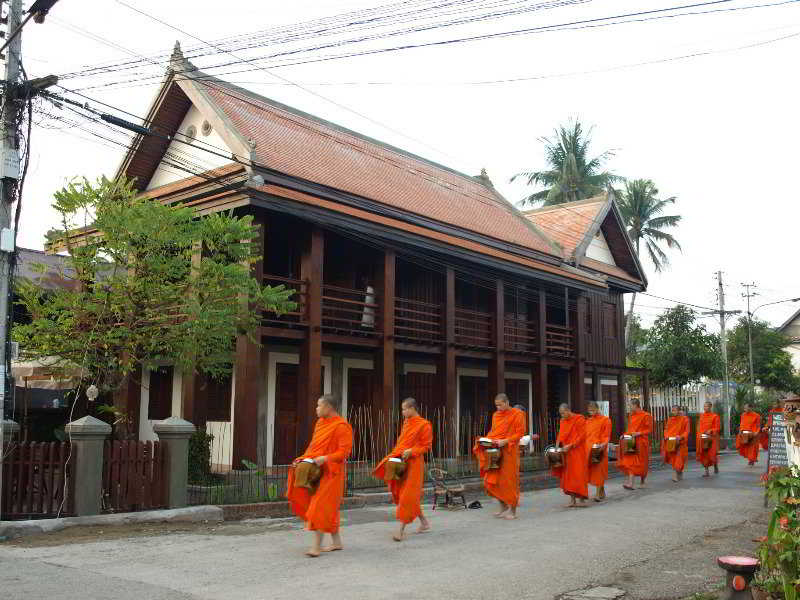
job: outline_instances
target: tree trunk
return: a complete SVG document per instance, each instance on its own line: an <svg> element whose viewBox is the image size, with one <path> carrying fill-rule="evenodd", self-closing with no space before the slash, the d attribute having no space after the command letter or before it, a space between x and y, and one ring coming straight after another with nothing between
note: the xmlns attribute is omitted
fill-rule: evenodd
<svg viewBox="0 0 800 600"><path fill-rule="evenodd" d="M630 334L630 330L632 322L632 317L635 304L636 296L635 291L632 295L632 297L629 310L625 318L625 329L624 336L625 334L624 342L627 354L627 345L629 338Z"/></svg>

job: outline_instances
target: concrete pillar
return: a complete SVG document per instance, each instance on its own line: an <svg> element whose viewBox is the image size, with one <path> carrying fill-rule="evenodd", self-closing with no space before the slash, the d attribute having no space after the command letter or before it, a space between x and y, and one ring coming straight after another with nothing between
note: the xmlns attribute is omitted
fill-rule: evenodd
<svg viewBox="0 0 800 600"><path fill-rule="evenodd" d="M165 447L166 500L168 508L179 508L187 505L188 462L189 439L195 431L195 427L192 423L177 417L172 417L154 424L153 428L160 441Z"/></svg>
<svg viewBox="0 0 800 600"><path fill-rule="evenodd" d="M104 441L111 432L111 426L89 415L65 425L65 431L71 442L72 450L71 464L74 489L74 509L76 516L98 515L101 511L103 455Z"/></svg>

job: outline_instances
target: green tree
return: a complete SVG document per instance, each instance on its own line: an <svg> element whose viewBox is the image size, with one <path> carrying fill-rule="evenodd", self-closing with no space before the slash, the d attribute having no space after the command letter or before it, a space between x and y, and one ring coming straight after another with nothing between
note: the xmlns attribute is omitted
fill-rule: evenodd
<svg viewBox="0 0 800 600"><path fill-rule="evenodd" d="M524 171L512 176L511 181L521 178L530 186L540 187L544 188L527 196L520 201L521 206L551 205L584 199L600 194L612 183L623 180L622 178L603 168L615 152L608 150L593 158L590 157L591 129L584 131L582 124L577 119L565 125L559 126L552 137L539 138L545 148L546 171Z"/></svg>
<svg viewBox="0 0 800 600"><path fill-rule="evenodd" d="M157 362L170 362L185 372L198 372L218 377L230 370L237 335L252 335L258 326L262 310L281 312L292 309L291 290L260 285L249 273L255 259L255 233L251 217L220 213L196 218L191 207L166 205L138 196L131 182L100 179L95 184L81 178L56 193L54 207L61 215L61 229L49 234L49 242L67 253L62 275L74 283L68 289L48 289L39 281L16 281L20 302L31 316L31 323L13 328L26 359L56 357L60 366L81 367L89 380L103 390L112 390L126 377ZM202 258L193 260L195 248L203 248ZM87 235L86 222L96 234Z"/></svg>
<svg viewBox="0 0 800 600"><path fill-rule="evenodd" d="M766 321L752 320L751 326L753 367L754 379L760 381L760 386L782 391L800 391L800 378L793 368L790 355L785 349L790 343L790 339L774 329ZM728 334L728 345L729 367L732 378L739 383L749 384L750 378L748 340L748 323L746 317L741 317Z"/></svg>
<svg viewBox="0 0 800 600"><path fill-rule="evenodd" d="M664 230L678 225L682 217L678 215L663 215L665 208L675 202L675 197L658 199L659 192L652 180L642 179L626 182L624 190L620 193L617 203L638 256L641 256L641 245L644 244L655 271L659 272L667 267L669 260L661 245L666 244L667 248L681 250L681 246L675 238ZM626 317L626 339L630 334L631 319L629 317L633 312L637 293L633 293L629 310Z"/></svg>
<svg viewBox="0 0 800 600"><path fill-rule="evenodd" d="M664 312L649 330L646 337L646 347L642 353L642 364L650 370L652 383L661 386L679 386L699 381L704 377L714 378L719 377L722 371L722 363L719 351L719 337L709 333L704 325L696 323L696 314L686 306L679 305Z"/></svg>

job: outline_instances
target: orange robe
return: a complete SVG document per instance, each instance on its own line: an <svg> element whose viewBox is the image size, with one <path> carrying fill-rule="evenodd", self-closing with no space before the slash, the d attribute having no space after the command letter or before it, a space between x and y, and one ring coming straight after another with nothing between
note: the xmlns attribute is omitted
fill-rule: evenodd
<svg viewBox="0 0 800 600"><path fill-rule="evenodd" d="M557 441L558 446L573 445L566 453L565 467L557 467L552 470L554 476L560 478L560 487L565 494L586 498L588 497L588 481L589 477L586 441L587 432L586 419L581 415L573 413L570 417L561 419Z"/></svg>
<svg viewBox="0 0 800 600"><path fill-rule="evenodd" d="M411 455L406 461L406 470L400 480L391 480L387 482L392 495L393 501L397 506L396 513L397 519L406 525L422 515L421 501L422 497L425 463L424 456L432 447L433 432L431 423L418 415L405 420L400 435L394 448L379 464L372 474L379 479L384 480L386 462L391 458L399 458L407 449L411 449Z"/></svg>
<svg viewBox="0 0 800 600"><path fill-rule="evenodd" d="M748 462L752 463L757 462L759 450L759 436L756 436L749 444L744 444L738 435L736 441L736 446L739 451L740 455L748 459ZM739 431L760 432L761 426L761 418L759 414L751 411L741 414Z"/></svg>
<svg viewBox="0 0 800 600"><path fill-rule="evenodd" d="M669 418L666 424L664 432L664 438L661 445L661 452L664 458L664 462L670 464L676 472L683 472L688 458L688 442L691 426L689 417L680 415L682 416L673 416ZM667 452L667 437L681 437L676 451L672 452Z"/></svg>
<svg viewBox="0 0 800 600"><path fill-rule="evenodd" d="M769 450L769 429L772 425L774 413L782 413L784 408L774 408L769 411L766 431L763 431L759 439L761 448L765 450Z"/></svg>
<svg viewBox="0 0 800 600"><path fill-rule="evenodd" d="M717 458L719 443L719 433L721 429L720 418L716 413L711 412L701 414L697 422L696 445L696 459L705 467L717 464ZM708 431L712 431L712 444L709 450L703 451L702 448L701 434Z"/></svg>
<svg viewBox="0 0 800 600"><path fill-rule="evenodd" d="M650 446L649 439L649 435L652 430L652 416L643 410L635 413L630 414L627 428L625 434L641 433L636 439L636 446L637 452L632 454L626 453L621 444L619 454L619 458L617 462L617 468L624 473L642 477L646 477L649 471Z"/></svg>
<svg viewBox="0 0 800 600"><path fill-rule="evenodd" d="M307 522L307 529L330 533L338 532L340 519L339 508L344 492L346 472L345 462L351 451L353 443L353 430L345 419L339 416L319 418L316 422L312 438L305 452L299 459L327 456L326 462L322 465L322 474L316 491L313 495L305 488L294 488L294 467L289 469L287 493L291 511Z"/></svg>
<svg viewBox="0 0 800 600"><path fill-rule="evenodd" d="M586 444L587 452L587 462L589 470L589 484L599 487L603 486L608 477L608 455L607 446L600 462L594 464L590 462L591 447L595 444L608 444L610 440L612 427L611 419L601 414L597 414L586 420L587 440Z"/></svg>
<svg viewBox="0 0 800 600"><path fill-rule="evenodd" d="M504 411L494 411L492 419L492 429L484 436L494 440L506 439L509 443L501 449L502 455L499 469L487 470L488 460L485 449L476 442L473 448L473 452L477 458L485 489L489 495L512 507L516 507L519 502L519 471L520 457L518 447L519 440L525 433L525 417L521 410L512 408Z"/></svg>

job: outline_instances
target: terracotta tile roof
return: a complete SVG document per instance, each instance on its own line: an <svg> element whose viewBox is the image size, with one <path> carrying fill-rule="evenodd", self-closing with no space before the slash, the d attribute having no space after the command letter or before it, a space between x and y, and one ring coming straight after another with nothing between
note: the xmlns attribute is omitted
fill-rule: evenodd
<svg viewBox="0 0 800 600"><path fill-rule="evenodd" d="M526 248L561 257L560 251L550 238L529 222L491 187L472 177L458 173L319 119L221 82L196 80L228 117L243 137L254 141L257 160L260 164L283 173L373 200L395 208Z"/></svg>
<svg viewBox="0 0 800 600"><path fill-rule="evenodd" d="M614 265L610 265L587 257L582 257L580 264L582 266L597 271L628 281L636 283L640 283L639 279L635 278L619 267Z"/></svg>
<svg viewBox="0 0 800 600"><path fill-rule="evenodd" d="M587 232L592 226L601 211L607 203L607 195L603 194L589 199L530 210L523 213L529 220L537 225L546 234L563 247L565 258L574 258L575 249L584 239Z"/></svg>

